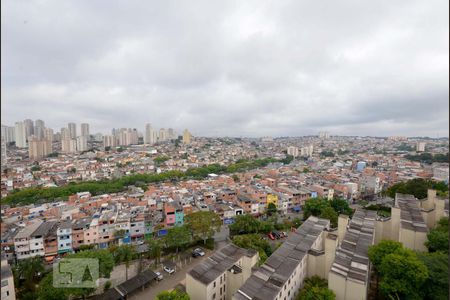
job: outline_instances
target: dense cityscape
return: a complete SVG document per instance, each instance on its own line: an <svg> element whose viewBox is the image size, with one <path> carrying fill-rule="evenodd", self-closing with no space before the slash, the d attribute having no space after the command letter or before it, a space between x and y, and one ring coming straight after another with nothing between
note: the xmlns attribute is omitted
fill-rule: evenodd
<svg viewBox="0 0 450 300"><path fill-rule="evenodd" d="M96 295L105 299L149 299L174 288L172 294L188 295L192 299L289 299L305 293L309 278L325 278L327 282L310 282L337 299L364 299L383 294L371 285L374 276L380 276L369 263L369 248L387 239L399 242L408 250L435 252L429 244L437 225L448 216L449 138L335 136L327 132L302 137L222 138L194 137L186 128L180 136L172 129L155 130L147 123L142 131L135 129L114 129L107 135L89 133L89 124L81 124L79 134L75 122L57 132L46 127L44 121L27 119L12 126L2 125L1 242L4 267L13 266L16 275L26 265L40 264L43 272L63 258L110 256L112 261L93 289L59 289L46 285L36 288L26 286L28 280L47 282L50 275L31 277L17 289L21 298L34 291L44 300L51 292L61 298ZM296 280L290 280L298 271L302 275Z"/></svg>

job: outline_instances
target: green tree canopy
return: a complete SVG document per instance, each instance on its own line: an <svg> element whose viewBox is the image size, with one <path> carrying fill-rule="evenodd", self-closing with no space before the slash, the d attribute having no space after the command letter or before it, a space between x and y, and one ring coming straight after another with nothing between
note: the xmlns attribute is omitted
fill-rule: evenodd
<svg viewBox="0 0 450 300"><path fill-rule="evenodd" d="M257 234L247 234L243 235L240 235L233 237L233 242L236 246L247 249L252 249L257 251L260 255L260 263L262 263L272 254L272 250L270 245L268 241L261 238L261 236Z"/></svg>
<svg viewBox="0 0 450 300"><path fill-rule="evenodd" d="M437 228L432 229L427 235L427 240L425 244L429 251L430 252L434 252L439 251L443 252L448 253L449 245L449 241L448 220L448 216L440 219L436 227Z"/></svg>
<svg viewBox="0 0 450 300"><path fill-rule="evenodd" d="M379 269L384 258L388 255L396 252L403 248L402 244L399 242L394 241L390 240L382 240L379 244L369 247L368 254L368 256L371 262L377 271Z"/></svg>
<svg viewBox="0 0 450 300"><path fill-rule="evenodd" d="M232 234L247 233L258 233L260 229L260 223L257 219L250 215L238 215L236 218L234 223L229 226L230 231Z"/></svg>
<svg viewBox="0 0 450 300"><path fill-rule="evenodd" d="M184 292L182 292L176 289L175 289L171 291L164 291L158 294L156 298L158 300L190 300L190 298L188 294Z"/></svg>
<svg viewBox="0 0 450 300"><path fill-rule="evenodd" d="M189 214L185 217L186 225L191 232L194 238L201 238L206 244L206 240L212 237L215 233L219 231L221 226L222 222L220 218L216 213L209 211L200 211Z"/></svg>
<svg viewBox="0 0 450 300"><path fill-rule="evenodd" d="M317 276L313 276L313 277L305 279L304 286L300 291L300 292L296 299L299 300L334 300L336 297L333 291L328 288L328 283L326 279L323 279Z"/></svg>
<svg viewBox="0 0 450 300"><path fill-rule="evenodd" d="M337 227L338 219L338 215L334 209L332 207L328 206L323 209L320 215L321 218L324 218L330 220L331 224L332 227L335 228Z"/></svg>
<svg viewBox="0 0 450 300"><path fill-rule="evenodd" d="M419 253L418 257L426 266L428 270L429 276L423 285L424 298L432 300L445 300L449 299L449 283L448 278L449 274L448 263L448 253L438 253Z"/></svg>
<svg viewBox="0 0 450 300"><path fill-rule="evenodd" d="M67 258L91 258L98 259L99 261L99 273L100 277L106 278L110 278L110 274L114 267L114 258L112 254L107 250L102 249L104 250L87 250L68 255Z"/></svg>
<svg viewBox="0 0 450 300"><path fill-rule="evenodd" d="M270 202L267 208L267 213L270 215L275 214L277 212L277 208L275 204L271 203Z"/></svg>
<svg viewBox="0 0 450 300"><path fill-rule="evenodd" d="M427 197L427 193L428 189L435 189L439 192L448 192L448 187L445 183L439 182L432 180L420 178L414 178L416 179L409 180L405 182L401 182L394 185L390 187L386 190L386 193L389 197L394 198L396 193L410 194L414 196L419 199L423 199Z"/></svg>
<svg viewBox="0 0 450 300"><path fill-rule="evenodd" d="M304 219L306 219L311 215L319 217L322 212L323 209L330 206L330 204L328 200L321 198L312 198L305 201L305 206L304 204L303 211Z"/></svg>
<svg viewBox="0 0 450 300"><path fill-rule="evenodd" d="M164 238L165 244L166 242L167 247L172 248L176 248L176 252L178 253L178 249L184 247L190 243L191 239L191 234L187 227L185 226L181 226L177 227L174 227L170 229L169 229L168 233Z"/></svg>
<svg viewBox="0 0 450 300"><path fill-rule="evenodd" d="M345 199L341 199L337 198L330 201L330 203L331 207L335 210L338 215L340 214L344 214L350 216L352 216L353 212L353 209L351 209L348 203Z"/></svg>

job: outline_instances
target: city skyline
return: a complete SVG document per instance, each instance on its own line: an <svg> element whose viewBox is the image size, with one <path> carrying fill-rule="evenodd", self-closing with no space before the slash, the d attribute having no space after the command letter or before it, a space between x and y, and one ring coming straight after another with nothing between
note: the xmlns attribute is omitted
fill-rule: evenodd
<svg viewBox="0 0 450 300"><path fill-rule="evenodd" d="M106 8L93 3L75 2L29 2L5 1L2 16L2 118L4 123L10 124L25 117L35 120L45 115L47 126L58 129L69 121L92 124L92 132L106 132L114 127L142 128L148 121L161 127L188 128L196 136L301 136L326 131L339 135L382 136L398 135L411 136L448 136L448 1L437 1L432 5L418 1L375 2L360 4L349 1L324 3L298 3L294 1L283 3L258 2L242 4L202 2L197 5L148 2L138 5L113 2Z"/></svg>

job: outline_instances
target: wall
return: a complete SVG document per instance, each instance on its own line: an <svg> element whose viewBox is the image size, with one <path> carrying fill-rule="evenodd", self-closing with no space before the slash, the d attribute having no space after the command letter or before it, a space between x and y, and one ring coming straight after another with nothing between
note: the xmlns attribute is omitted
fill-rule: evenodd
<svg viewBox="0 0 450 300"><path fill-rule="evenodd" d="M201 283L188 274L186 274L186 291L189 295L191 300L192 299L206 299L206 286Z"/></svg>

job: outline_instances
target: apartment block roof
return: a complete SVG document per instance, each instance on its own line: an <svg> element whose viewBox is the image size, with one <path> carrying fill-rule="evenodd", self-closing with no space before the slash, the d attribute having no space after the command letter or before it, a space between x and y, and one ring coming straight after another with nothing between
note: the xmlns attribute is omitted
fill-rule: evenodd
<svg viewBox="0 0 450 300"><path fill-rule="evenodd" d="M336 252L335 258L330 271L338 275L348 279L364 283L367 283L368 278L369 266L368 249L373 243L377 213L376 212L362 209L359 209L355 211L343 240Z"/></svg>
<svg viewBox="0 0 450 300"><path fill-rule="evenodd" d="M257 252L254 250L249 250L238 247L232 244L229 244L216 252L210 257L200 264L196 266L187 273L192 276L192 277L206 285L213 281L223 273L227 270L233 267L240 258L244 256L253 257Z"/></svg>
<svg viewBox="0 0 450 300"><path fill-rule="evenodd" d="M253 299L264 300L275 299L282 287L292 274L294 270L311 249L314 243L323 231L329 227L330 222L328 220L310 216L296 231L290 234L288 238L267 260L245 283L236 293L234 296L237 300L244 300Z"/></svg>
<svg viewBox="0 0 450 300"><path fill-rule="evenodd" d="M427 226L424 221L419 205L419 201L412 195L396 193L395 199L395 203L396 207L400 208L400 227L419 232L428 232Z"/></svg>

